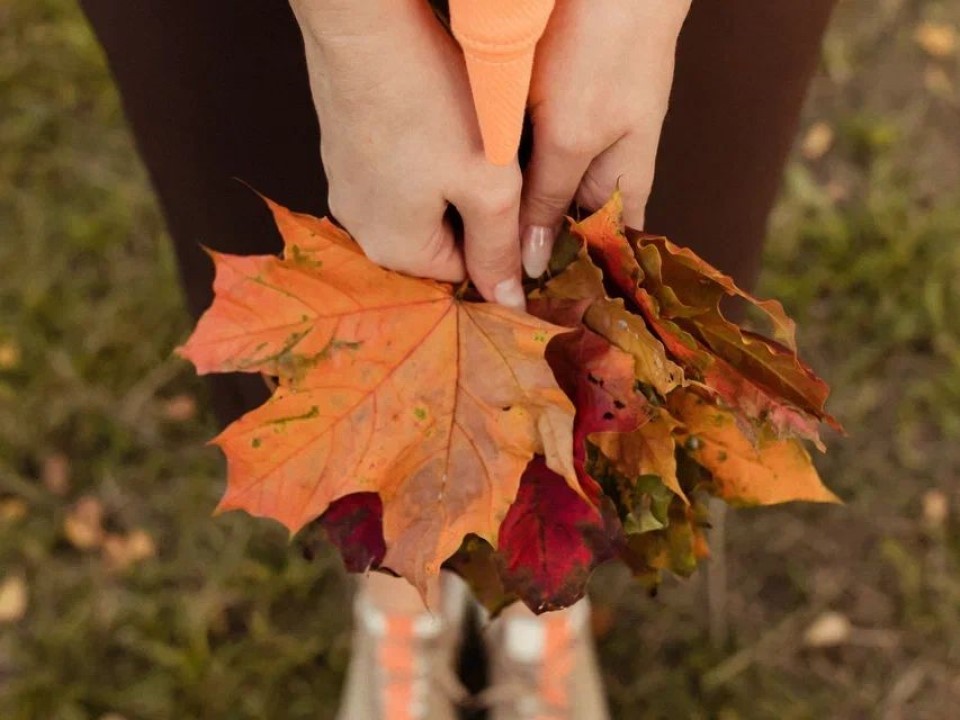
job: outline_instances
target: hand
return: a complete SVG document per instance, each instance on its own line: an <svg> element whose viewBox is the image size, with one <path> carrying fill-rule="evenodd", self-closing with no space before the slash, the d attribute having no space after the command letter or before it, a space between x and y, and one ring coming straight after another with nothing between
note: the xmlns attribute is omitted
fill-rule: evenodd
<svg viewBox="0 0 960 720"><path fill-rule="evenodd" d="M657 147L671 88L677 39L691 0L559 0L538 49L531 92L531 109L534 126L534 152L524 180L521 222L523 229L523 262L529 276L540 276L547 266L555 233L573 200L589 209L598 209L619 186L623 193L625 222L636 229L643 229L645 207L652 185Z"/></svg>
<svg viewBox="0 0 960 720"><path fill-rule="evenodd" d="M518 166L496 167L485 160L462 54L422 0L292 0L292 5L304 35L311 86L321 128L321 155L328 178L330 212L353 235L373 262L413 275L454 282L462 280L466 272L486 299L522 309L525 303L520 278L519 213L521 177ZM449 202L457 208L464 222L464 244L461 252L445 213Z"/></svg>

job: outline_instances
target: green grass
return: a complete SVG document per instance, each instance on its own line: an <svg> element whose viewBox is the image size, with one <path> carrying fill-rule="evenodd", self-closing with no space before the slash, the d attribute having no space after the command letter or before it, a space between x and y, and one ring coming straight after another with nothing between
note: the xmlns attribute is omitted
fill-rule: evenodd
<svg viewBox="0 0 960 720"><path fill-rule="evenodd" d="M23 579L29 597L23 618L0 623L0 718L15 720L95 720L113 711L130 720L331 718L348 652L348 587L334 559L303 560L278 526L235 515L209 517L223 484L221 461L203 442L214 430L208 414L185 418L170 413L170 398L194 397L202 408L203 389L185 364L169 356L189 328L161 218L135 155L98 48L72 1L10 0L0 6L0 580ZM825 121L837 139L822 159L794 159L772 227L763 291L781 298L800 322L802 350L837 389L832 407L851 431L819 463L829 483L849 501L847 507L750 510L728 514L728 592L720 612L731 628L729 643L713 647L699 579L669 585L652 601L618 573L604 570L595 582L603 665L617 718L944 718L960 699L960 541L954 519L960 476L960 201L953 187L960 160L958 97L922 79L938 69L957 86L957 57L934 61L924 56L910 37L919 19L960 22L960 9L948 2L850 0L841 9L807 113L807 123ZM88 495L99 499L111 535L144 530L155 540L157 556L118 570L99 549L78 550L64 526L76 501ZM827 651L803 647L804 629L827 608L843 613L855 626L849 641ZM950 506L945 523L923 511L925 492L937 488ZM70 466L67 488L54 482L57 457Z"/></svg>

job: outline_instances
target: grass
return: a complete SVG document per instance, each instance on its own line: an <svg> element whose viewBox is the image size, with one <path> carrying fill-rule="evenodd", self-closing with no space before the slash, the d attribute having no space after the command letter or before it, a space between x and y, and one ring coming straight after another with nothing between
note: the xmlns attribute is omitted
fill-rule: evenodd
<svg viewBox="0 0 960 720"><path fill-rule="evenodd" d="M0 8L0 619L0 713L11 720L164 719L331 718L348 652L348 588L334 559L302 560L277 527L237 515L209 518L223 482L220 459L201 442L214 431L199 382L170 353L189 328L160 216L128 136L99 51L75 5L65 0L10 0ZM671 584L653 601L614 571L598 575L596 623L607 682L617 718L945 718L960 700L960 540L955 519L960 469L960 199L952 186L960 166L956 51L937 59L917 46L913 36L919 22L959 23L960 8L937 0L850 0L842 5L807 112L805 128L824 122L834 138L822 155L799 144L771 230L764 291L781 298L800 322L804 352L837 389L832 406L851 431L820 463L828 482L849 501L845 508L781 508L728 514L727 591L720 609L707 612L697 581ZM826 610L842 614L853 630L826 650L805 644L804 633ZM95 498L109 539L84 537L80 499ZM731 630L728 642L710 644L707 634L719 611ZM138 531L151 538L139 560L126 556Z"/></svg>

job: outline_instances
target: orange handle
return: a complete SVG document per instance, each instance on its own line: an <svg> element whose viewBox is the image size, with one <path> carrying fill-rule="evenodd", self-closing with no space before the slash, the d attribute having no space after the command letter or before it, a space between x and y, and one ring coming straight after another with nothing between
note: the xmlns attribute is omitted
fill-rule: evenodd
<svg viewBox="0 0 960 720"><path fill-rule="evenodd" d="M554 0L450 0L451 28L464 51L470 83L487 158L494 164L505 165L513 161L519 144L528 95L536 45L544 31L554 6Z"/></svg>

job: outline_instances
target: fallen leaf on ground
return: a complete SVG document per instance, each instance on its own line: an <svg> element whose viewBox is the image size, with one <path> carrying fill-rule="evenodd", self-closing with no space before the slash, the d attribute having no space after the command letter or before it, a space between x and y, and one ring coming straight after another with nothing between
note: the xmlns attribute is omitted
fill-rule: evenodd
<svg viewBox="0 0 960 720"><path fill-rule="evenodd" d="M821 121L813 124L806 132L801 143L801 154L806 160L813 161L817 160L824 156L832 146L834 141L835 135L833 130L829 124Z"/></svg>
<svg viewBox="0 0 960 720"><path fill-rule="evenodd" d="M803 644L807 647L820 649L840 646L848 642L852 633L853 627L849 619L844 615L835 611L827 611L818 616L806 629L803 635Z"/></svg>
<svg viewBox="0 0 960 720"><path fill-rule="evenodd" d="M9 575L0 582L0 623L16 622L24 617L28 604L28 589L25 581L20 575Z"/></svg>
<svg viewBox="0 0 960 720"><path fill-rule="evenodd" d="M942 491L938 489L932 489L925 492L922 498L923 519L927 526L932 529L941 529L946 522L950 513L950 502L948 496Z"/></svg>
<svg viewBox="0 0 960 720"><path fill-rule="evenodd" d="M21 351L19 345L12 340L0 341L0 370L11 370L16 368L20 365L21 359Z"/></svg>
<svg viewBox="0 0 960 720"><path fill-rule="evenodd" d="M156 556L156 546L152 536L142 529L136 529L125 535L112 533L105 534L102 544L102 551L105 559L110 567L115 570L123 570L139 562Z"/></svg>
<svg viewBox="0 0 960 720"><path fill-rule="evenodd" d="M946 23L924 22L918 25L914 32L914 40L925 53L937 59L946 59L952 57L957 52L958 36L956 27Z"/></svg>
<svg viewBox="0 0 960 720"><path fill-rule="evenodd" d="M186 422L194 418L197 413L197 405L196 400L193 396L185 394L180 394L163 401L161 408L161 413L163 418L171 422L178 423Z"/></svg>
<svg viewBox="0 0 960 720"><path fill-rule="evenodd" d="M68 512L64 521L63 531L68 541L76 548L82 550L87 550L99 547L102 543L104 538L103 519L103 508L101 502L96 498L89 495L78 500Z"/></svg>
<svg viewBox="0 0 960 720"><path fill-rule="evenodd" d="M14 497L0 499L0 522L5 522L12 523L26 516L29 508L26 502L20 498Z"/></svg>
<svg viewBox="0 0 960 720"><path fill-rule="evenodd" d="M53 494L61 497L69 493L71 468L70 462L66 455L59 453L53 453L44 457L41 464L41 480L45 488Z"/></svg>

